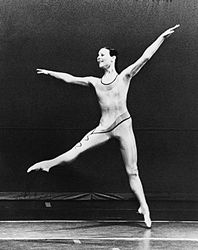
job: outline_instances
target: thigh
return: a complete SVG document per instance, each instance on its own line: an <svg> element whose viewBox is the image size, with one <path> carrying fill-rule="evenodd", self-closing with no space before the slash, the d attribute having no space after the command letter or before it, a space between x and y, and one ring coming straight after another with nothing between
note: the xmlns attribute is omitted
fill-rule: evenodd
<svg viewBox="0 0 198 250"><path fill-rule="evenodd" d="M129 166L136 165L137 163L137 151L135 137L132 128L132 123L131 119L124 122L117 127L114 133L117 139L119 140L120 144L120 148L121 152L125 165L125 166Z"/></svg>
<svg viewBox="0 0 198 250"><path fill-rule="evenodd" d="M82 152L89 149L102 144L109 140L110 136L109 133L94 133L95 129L91 131L84 136L81 141L77 143L74 147L76 149L81 153Z"/></svg>

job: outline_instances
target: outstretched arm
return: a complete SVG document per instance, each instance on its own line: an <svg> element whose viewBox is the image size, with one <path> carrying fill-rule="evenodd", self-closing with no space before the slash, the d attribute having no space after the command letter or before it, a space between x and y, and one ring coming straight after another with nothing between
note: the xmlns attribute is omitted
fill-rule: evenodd
<svg viewBox="0 0 198 250"><path fill-rule="evenodd" d="M141 57L133 64L128 67L124 70L123 69L123 74L128 77L131 78L139 72L139 71L145 64L155 53L159 48L166 38L168 38L173 32L174 34L175 29L176 29L181 25L175 25L174 27L170 28L161 34L150 46L146 49Z"/></svg>
<svg viewBox="0 0 198 250"><path fill-rule="evenodd" d="M37 69L37 74L42 74L49 75L56 78L64 81L68 83L79 84L79 85L88 86L91 84L94 84L95 78L93 77L76 77L70 74L66 73L58 72L42 69Z"/></svg>

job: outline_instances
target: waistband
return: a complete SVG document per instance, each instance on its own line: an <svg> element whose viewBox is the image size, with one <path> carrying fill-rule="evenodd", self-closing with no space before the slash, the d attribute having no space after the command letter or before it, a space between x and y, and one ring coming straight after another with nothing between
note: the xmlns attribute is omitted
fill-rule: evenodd
<svg viewBox="0 0 198 250"><path fill-rule="evenodd" d="M100 133L106 133L111 131L121 124L122 123L127 120L131 118L130 114L127 112L124 113L117 117L115 121L106 129L98 131L94 132L96 131L93 131L93 134Z"/></svg>

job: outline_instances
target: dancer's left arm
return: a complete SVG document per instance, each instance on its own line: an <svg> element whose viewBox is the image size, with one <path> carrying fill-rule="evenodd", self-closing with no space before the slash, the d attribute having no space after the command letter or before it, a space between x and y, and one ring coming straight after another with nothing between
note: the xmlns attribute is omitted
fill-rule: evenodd
<svg viewBox="0 0 198 250"><path fill-rule="evenodd" d="M137 74L141 68L145 65L147 61L151 59L151 58L159 48L166 38L167 38L181 25L175 25L174 27L170 28L161 34L150 46L146 49L142 55L136 62L129 66L121 72L126 76L126 77L131 78Z"/></svg>

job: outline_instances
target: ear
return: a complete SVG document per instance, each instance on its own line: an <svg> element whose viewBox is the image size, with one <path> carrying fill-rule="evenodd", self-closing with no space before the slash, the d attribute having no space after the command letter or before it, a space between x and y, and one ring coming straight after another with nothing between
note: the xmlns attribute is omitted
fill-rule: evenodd
<svg viewBox="0 0 198 250"><path fill-rule="evenodd" d="M113 61L115 62L116 60L116 56L112 56Z"/></svg>

